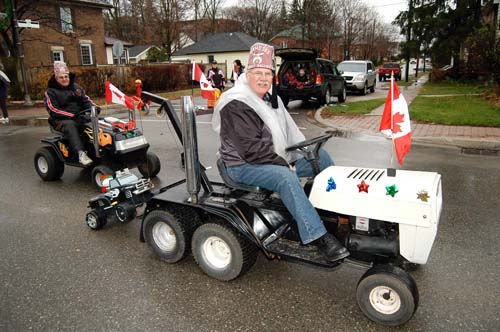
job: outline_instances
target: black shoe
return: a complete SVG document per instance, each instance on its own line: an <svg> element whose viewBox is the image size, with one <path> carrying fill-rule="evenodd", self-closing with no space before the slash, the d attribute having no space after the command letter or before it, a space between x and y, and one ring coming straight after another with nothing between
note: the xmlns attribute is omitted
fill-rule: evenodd
<svg viewBox="0 0 500 332"><path fill-rule="evenodd" d="M321 253L323 253L329 261L336 261L348 257L350 254L346 248L330 233L327 233L324 235L311 243L317 246Z"/></svg>

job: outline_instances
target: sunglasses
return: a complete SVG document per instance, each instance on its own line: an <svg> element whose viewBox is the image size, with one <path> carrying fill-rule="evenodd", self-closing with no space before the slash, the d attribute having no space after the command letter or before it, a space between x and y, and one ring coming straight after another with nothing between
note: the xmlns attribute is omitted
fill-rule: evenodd
<svg viewBox="0 0 500 332"><path fill-rule="evenodd" d="M61 75L63 76L59 76L56 78L61 79L68 79L69 77L69 75Z"/></svg>

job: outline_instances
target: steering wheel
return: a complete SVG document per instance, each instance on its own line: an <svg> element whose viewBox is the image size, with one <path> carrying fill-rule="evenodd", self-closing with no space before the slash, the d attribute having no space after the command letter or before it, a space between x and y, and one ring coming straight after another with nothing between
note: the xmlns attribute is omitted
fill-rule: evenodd
<svg viewBox="0 0 500 332"><path fill-rule="evenodd" d="M309 139L303 141L288 147L284 150L287 152L295 151L303 155L305 159L311 163L313 169L314 175L318 175L320 171L319 162L319 151L328 140L333 136L333 132L326 132L326 133L317 137ZM315 145L313 149L309 149L307 148L313 145Z"/></svg>

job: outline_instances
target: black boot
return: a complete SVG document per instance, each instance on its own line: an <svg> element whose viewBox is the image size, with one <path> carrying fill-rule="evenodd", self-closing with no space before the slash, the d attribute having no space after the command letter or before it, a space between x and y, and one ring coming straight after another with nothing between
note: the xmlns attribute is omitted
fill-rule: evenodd
<svg viewBox="0 0 500 332"><path fill-rule="evenodd" d="M324 254L329 261L336 261L348 257L350 253L348 251L332 234L328 233L316 240L311 243L319 248L320 252Z"/></svg>

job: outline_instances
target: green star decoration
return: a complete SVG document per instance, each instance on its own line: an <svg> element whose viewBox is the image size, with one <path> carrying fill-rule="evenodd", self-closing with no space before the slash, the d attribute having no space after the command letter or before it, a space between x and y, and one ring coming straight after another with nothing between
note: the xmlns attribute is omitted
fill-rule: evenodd
<svg viewBox="0 0 500 332"><path fill-rule="evenodd" d="M430 197L428 194L428 192L424 190L421 190L417 192L417 199L419 199L423 201L423 202L427 202Z"/></svg>
<svg viewBox="0 0 500 332"><path fill-rule="evenodd" d="M386 191L386 195L391 195L393 198L398 191L395 184L394 184L390 186L387 186L385 187L387 192Z"/></svg>

